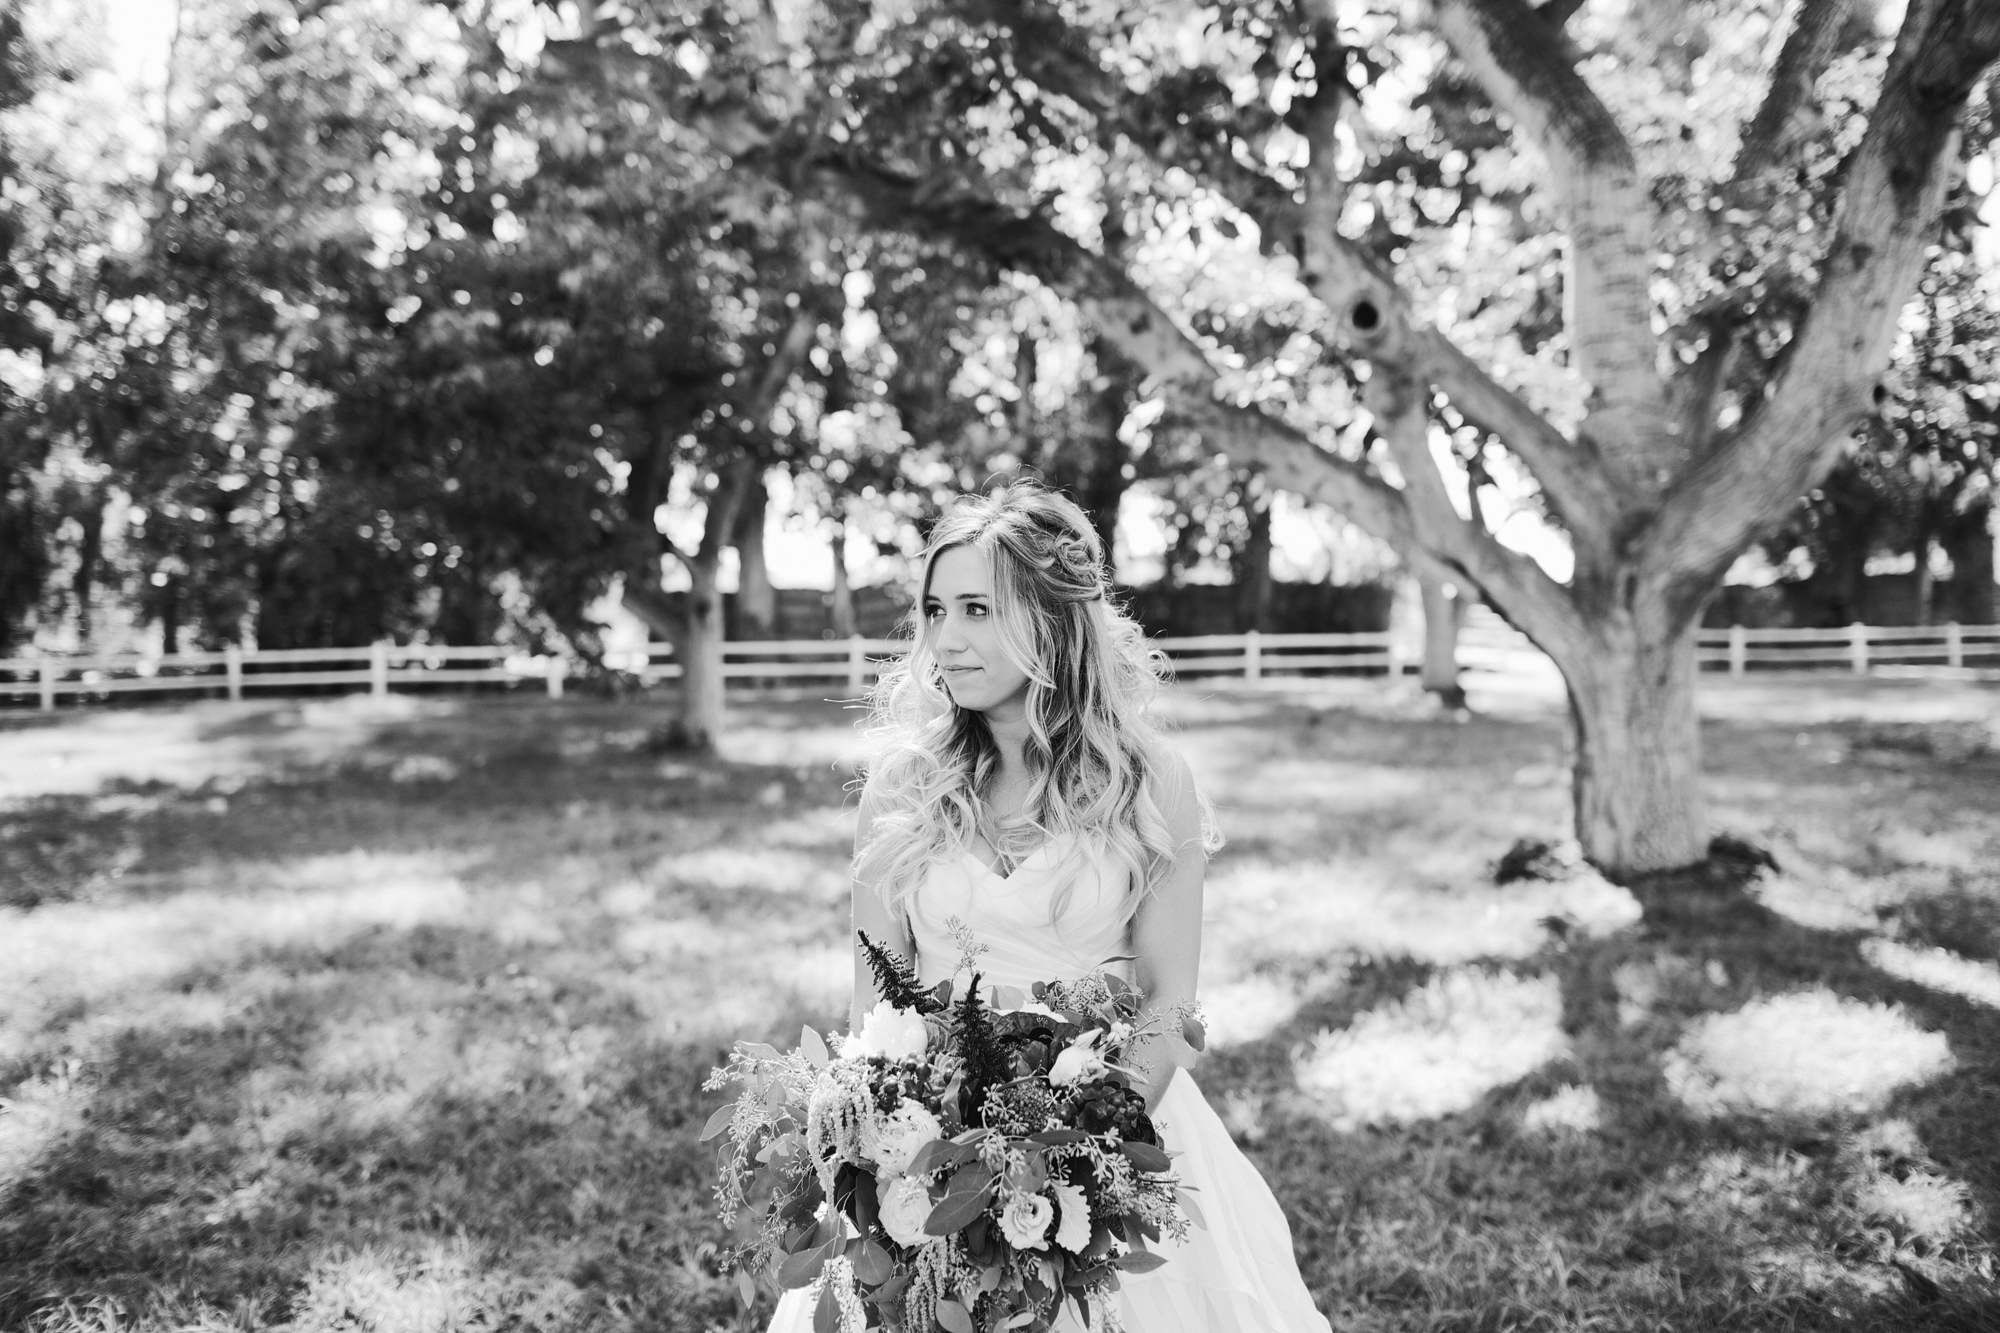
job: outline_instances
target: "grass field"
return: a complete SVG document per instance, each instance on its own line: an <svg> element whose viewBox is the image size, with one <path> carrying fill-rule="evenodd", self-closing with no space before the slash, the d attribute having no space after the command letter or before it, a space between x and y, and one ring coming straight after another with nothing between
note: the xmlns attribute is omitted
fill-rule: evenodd
<svg viewBox="0 0 2000 1333"><path fill-rule="evenodd" d="M195 705L0 719L0 1329L761 1329L716 1268L700 1081L731 1039L836 1024L846 1005L844 788L860 755L848 712L821 703L743 702L721 760L649 754L646 703L476 698ZM1960 685L1755 683L1709 694L1708 763L1717 825L1774 851L1781 868L1749 900L1640 920L1633 897L1592 877L1494 886L1492 863L1517 837L1561 835L1566 806L1559 719L1534 700L1461 721L1369 685L1174 692L1165 705L1232 838L1211 868L1203 984L1216 1040L1198 1078L1285 1203L1307 1280L1339 1330L2000 1329L2000 692Z"/></svg>

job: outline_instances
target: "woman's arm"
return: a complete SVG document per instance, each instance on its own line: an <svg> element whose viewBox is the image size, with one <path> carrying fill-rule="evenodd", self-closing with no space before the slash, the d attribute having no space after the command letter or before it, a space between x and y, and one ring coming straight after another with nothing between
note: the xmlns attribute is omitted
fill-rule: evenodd
<svg viewBox="0 0 2000 1333"><path fill-rule="evenodd" d="M1178 753L1164 753L1158 799L1177 852L1171 867L1142 899L1132 927L1135 980L1146 997L1141 1019L1163 1017L1163 1031L1133 1049L1129 1062L1139 1073L1136 1087L1143 1094L1149 1113L1156 1109L1176 1071L1175 1053L1192 1056L1170 1015L1175 1006L1195 1000L1201 945L1203 898L1207 856L1204 846L1202 809L1190 769Z"/></svg>
<svg viewBox="0 0 2000 1333"><path fill-rule="evenodd" d="M850 936L854 966L853 994L850 1007L849 1032L858 1032L863 1018L881 999L874 976L860 945L859 934L865 931L873 941L896 950L914 964L914 947L902 915L892 912L874 885L854 876L851 887L851 925ZM861 798L854 848L856 859L871 838L878 808L871 789L865 786Z"/></svg>

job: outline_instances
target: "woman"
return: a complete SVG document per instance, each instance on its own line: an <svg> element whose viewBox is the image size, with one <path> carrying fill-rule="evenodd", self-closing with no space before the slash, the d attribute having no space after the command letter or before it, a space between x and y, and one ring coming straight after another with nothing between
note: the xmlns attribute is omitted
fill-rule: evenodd
<svg viewBox="0 0 2000 1333"><path fill-rule="evenodd" d="M853 890L853 927L912 956L926 986L954 974L963 950L951 927L963 922L982 948L977 963L985 982L1025 988L1037 980L1076 978L1121 955L1151 1008L1164 1012L1195 998L1206 859L1216 841L1185 761L1162 744L1143 713L1157 683L1156 661L1137 626L1109 603L1102 545L1080 509L1062 496L1026 482L958 502L937 525L927 552L913 648L905 664L885 676L875 695L876 735L883 745L861 798ZM1193 1186L1204 1222L1178 1244L1163 1238L1164 1268L1122 1279L1117 1312L1127 1333L1327 1333L1299 1275L1282 1210L1177 1060L1193 1056L1176 1038L1160 1037L1135 1053L1139 1087L1182 1181ZM801 1333L811 1327L811 1304L799 1290L781 1300L772 1333ZM878 1000L873 975L857 945L851 1030Z"/></svg>

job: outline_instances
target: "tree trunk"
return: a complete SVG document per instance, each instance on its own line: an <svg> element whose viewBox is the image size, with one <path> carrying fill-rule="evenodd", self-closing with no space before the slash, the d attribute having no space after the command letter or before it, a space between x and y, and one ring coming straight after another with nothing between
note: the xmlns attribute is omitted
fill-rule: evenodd
<svg viewBox="0 0 2000 1333"><path fill-rule="evenodd" d="M702 552L686 562L692 582L672 638L675 660L681 665L681 709L676 740L688 749L711 750L724 729L724 698L723 647L725 640L722 596L719 589L720 553Z"/></svg>
<svg viewBox="0 0 2000 1333"><path fill-rule="evenodd" d="M1953 563L1953 599L1956 619L1966 624L1991 624L2000 619L1996 610L1995 557L1996 542L1992 527L1992 505L1989 498L1956 518L1944 537L1945 548Z"/></svg>
<svg viewBox="0 0 2000 1333"><path fill-rule="evenodd" d="M1650 639L1623 617L1600 626L1591 645L1563 653L1559 664L1568 683L1573 730L1573 785L1575 828L1586 858L1610 873L1662 870L1693 864L1706 856L1704 802L1700 782L1700 741L1695 697L1697 621L1667 640Z"/></svg>
<svg viewBox="0 0 2000 1333"><path fill-rule="evenodd" d="M97 573L102 559L103 515L106 504L105 492L94 491L78 517L82 528L77 567L71 584L75 601L78 644L81 650L87 651L91 648L95 629L94 600Z"/></svg>
<svg viewBox="0 0 2000 1333"><path fill-rule="evenodd" d="M1245 622L1239 628L1268 632L1271 628L1273 589L1271 562L1273 548L1271 529L1271 498L1268 492L1250 501L1248 540L1243 562L1245 589L1238 616Z"/></svg>
<svg viewBox="0 0 2000 1333"><path fill-rule="evenodd" d="M846 523L842 518L836 519L831 539L831 548L833 560L833 584L830 602L831 627L836 638L848 638L858 633L858 625L846 559Z"/></svg>
<svg viewBox="0 0 2000 1333"><path fill-rule="evenodd" d="M1457 650L1465 603L1438 581L1420 576L1418 580L1423 614L1424 640L1421 680L1424 690L1437 695L1445 706L1456 709L1465 706L1465 693L1460 683Z"/></svg>
<svg viewBox="0 0 2000 1333"><path fill-rule="evenodd" d="M1934 620L1935 580L1931 567L1933 540L1928 532L1921 533L1913 547L1914 563L1914 619L1917 626L1930 626Z"/></svg>
<svg viewBox="0 0 2000 1333"><path fill-rule="evenodd" d="M180 652L181 592L179 576L170 574L162 591L161 606L162 632L162 652L164 656L177 656Z"/></svg>
<svg viewBox="0 0 2000 1333"><path fill-rule="evenodd" d="M740 638L775 639L777 614L775 590L771 582L765 547L768 492L762 480L758 479L751 484L744 498L735 538L740 561L738 589L735 604Z"/></svg>

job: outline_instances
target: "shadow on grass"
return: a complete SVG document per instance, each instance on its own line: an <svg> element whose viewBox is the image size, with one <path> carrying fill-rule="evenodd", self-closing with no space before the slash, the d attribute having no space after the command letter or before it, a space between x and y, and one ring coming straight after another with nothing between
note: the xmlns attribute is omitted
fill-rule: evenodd
<svg viewBox="0 0 2000 1333"><path fill-rule="evenodd" d="M714 1270L715 1227L707 1215L710 1156L692 1142L711 1097L699 1088L718 1046L658 1041L625 999L572 973L541 979L536 951L506 946L482 931L429 926L374 930L327 948L290 947L173 978L170 991L216 997L215 1021L131 1025L80 1081L49 1100L45 1145L17 1170L0 1204L0 1327L23 1327L70 1301L110 1299L126 1310L252 1327L638 1327L696 1331L741 1324L732 1286Z"/></svg>
<svg viewBox="0 0 2000 1333"><path fill-rule="evenodd" d="M645 752L646 709L511 701L347 728L336 713L269 726L221 717L207 746L240 748L241 772L179 786L135 782L47 800L45 829L89 850L57 876L106 876L121 846L140 849L126 875L9 920L81 923L47 945L113 957L103 977L0 1035L0 1191L0 1327L60 1302L115 1296L136 1326L639 1328L761 1328L716 1274L708 1156L691 1141L713 1099L698 1084L731 1035L792 1036L801 1020L825 1025L845 987L844 733L852 715L800 704L746 719L737 750L707 762ZM1889 975L1861 953L1865 931L1814 930L1758 911L1662 918L1651 929L1551 934L1536 890L1491 887L1489 858L1516 839L1561 827L1560 731L1548 722L1418 720L1236 697L1170 703L1235 841L1212 868L1207 983L1257 1009L1198 1075L1287 1207L1305 1273L1341 1333L1526 1329L1983 1329L1977 1244L1928 1242L1860 1207L1857 1190L1950 1203L1957 1187L1989 1255L2000 1199L1989 1115L2000 1039L1992 1010ZM1862 827L1893 777L1899 821L1934 831L1986 818L1945 773L1826 765L1796 783L1798 753L1839 739L1820 726L1802 748L1785 728L1722 730L1714 748L1725 816L1900 881L1870 921L1972 958L1992 958L1979 840L1919 845ZM1901 1008L1950 1043L1957 1067L1862 1116L1698 1115L1682 1103L1662 1067L1692 1025L1767 997L1816 988ZM1445 1111L1339 1129L1299 1084L1302 1058L1380 1075L1405 1033L1450 1057L1452 1025L1468 1014L1489 1081L1465 1083ZM1516 1012L1564 1050L1525 1071L1487 1051ZM120 954L166 930L219 933L227 947Z"/></svg>

